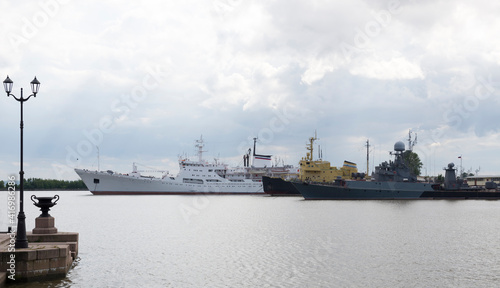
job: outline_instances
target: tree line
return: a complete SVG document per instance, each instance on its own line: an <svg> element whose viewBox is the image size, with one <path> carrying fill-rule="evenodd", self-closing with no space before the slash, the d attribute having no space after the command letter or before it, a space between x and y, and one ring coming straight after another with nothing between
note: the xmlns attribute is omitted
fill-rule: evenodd
<svg viewBox="0 0 500 288"><path fill-rule="evenodd" d="M87 188L82 180L71 181L65 180L46 179L34 178L30 178L28 179L24 179L24 190L87 190ZM7 188L7 182L0 180L0 188ZM19 188L19 184L15 184L16 190Z"/></svg>

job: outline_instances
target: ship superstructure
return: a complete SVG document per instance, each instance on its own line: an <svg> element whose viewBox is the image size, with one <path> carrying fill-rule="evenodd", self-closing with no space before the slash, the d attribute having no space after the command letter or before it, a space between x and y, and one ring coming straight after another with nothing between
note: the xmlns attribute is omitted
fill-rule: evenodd
<svg viewBox="0 0 500 288"><path fill-rule="evenodd" d="M344 161L343 166L339 168L332 166L329 161L322 160L320 156L318 160L313 160L314 141L318 140L315 132L315 136L309 138L309 142L306 147L307 151L306 156L301 159L299 163L299 180L302 181L325 182L332 182L339 178L346 179L350 179L360 177L364 177L364 174L358 173L357 166L354 162Z"/></svg>
<svg viewBox="0 0 500 288"><path fill-rule="evenodd" d="M286 179L297 178L298 174L298 169L292 165L288 165L277 161L274 163L271 161L272 155L267 155L257 154L256 149L256 143L258 138L253 138L253 151L250 147L247 152L243 156L243 166L228 168L227 173L227 179L251 179L255 181L262 181L262 177L276 177Z"/></svg>

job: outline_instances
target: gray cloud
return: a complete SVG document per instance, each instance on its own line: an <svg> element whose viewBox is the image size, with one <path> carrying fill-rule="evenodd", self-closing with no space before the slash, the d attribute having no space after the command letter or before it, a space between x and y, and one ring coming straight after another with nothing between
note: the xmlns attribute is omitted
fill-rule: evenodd
<svg viewBox="0 0 500 288"><path fill-rule="evenodd" d="M0 4L0 8L12 11L0 20L1 31L8 41L0 49L1 71L13 79L16 95L20 87L29 90L29 83L35 74L42 83L39 95L26 103L26 161L30 162L29 176L53 178L58 175L50 165L67 166L68 149L77 150L82 141L89 141L91 151L79 158L77 165L95 168L98 145L102 156L101 167L126 172L133 161L142 161L175 171L178 154L193 153L192 143L202 134L210 145L207 157L219 157L234 165L238 164L241 147L246 147L252 137L260 136L262 152L285 157L293 165L304 155L304 144L317 128L327 159L339 165L346 158L363 167L366 156L362 147L368 137L375 146L374 152L380 160L386 160L394 142L405 139L410 128L418 133L420 149L429 171L436 171L459 154L475 154L483 171L498 172L500 163L477 154L477 150L491 151L499 145L494 141L499 134L495 119L499 106L497 98L500 80L498 30L499 5L483 1L326 1L237 1L215 0L201 3L197 1L170 2L156 1L117 4L112 1L42 1L35 7L18 3ZM16 173L19 107L12 99L4 97L0 109L5 139L2 143L0 172L5 175ZM88 135L108 118L114 127L90 142ZM62 177L76 179L76 174L66 173Z"/></svg>

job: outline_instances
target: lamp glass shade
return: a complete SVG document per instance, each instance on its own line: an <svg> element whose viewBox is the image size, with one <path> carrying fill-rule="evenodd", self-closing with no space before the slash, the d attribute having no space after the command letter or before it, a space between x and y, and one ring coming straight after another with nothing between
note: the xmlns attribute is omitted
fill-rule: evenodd
<svg viewBox="0 0 500 288"><path fill-rule="evenodd" d="M8 75L7 77L3 82L5 91L8 95L12 90L13 82L9 77Z"/></svg>
<svg viewBox="0 0 500 288"><path fill-rule="evenodd" d="M31 86L31 89L33 94L34 94L38 93L39 89L40 83L37 79L36 77L30 82Z"/></svg>

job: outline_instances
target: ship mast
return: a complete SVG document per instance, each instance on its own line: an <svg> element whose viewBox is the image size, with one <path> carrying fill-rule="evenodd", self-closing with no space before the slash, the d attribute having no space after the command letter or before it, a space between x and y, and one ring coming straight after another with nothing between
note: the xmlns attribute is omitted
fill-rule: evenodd
<svg viewBox="0 0 500 288"><path fill-rule="evenodd" d="M253 151L253 156L256 156L256 150L255 152L256 148L256 142L258 138L256 137L254 137L253 140L254 140Z"/></svg>
<svg viewBox="0 0 500 288"><path fill-rule="evenodd" d="M367 151L367 168L366 172L367 170L366 174L368 177L369 173L369 149L370 145L369 143L369 139L367 139L366 143L365 147L366 145Z"/></svg>
<svg viewBox="0 0 500 288"><path fill-rule="evenodd" d="M207 151L203 151L204 144L203 143L202 135L201 135L199 140L196 140L196 144L195 147L198 148L198 153L199 161L200 163L204 160L202 160L202 156L203 152L205 152Z"/></svg>
<svg viewBox="0 0 500 288"><path fill-rule="evenodd" d="M100 159L99 152L99 146L96 145L97 151L97 162L98 166L97 171L100 171L100 161L99 157Z"/></svg>
<svg viewBox="0 0 500 288"><path fill-rule="evenodd" d="M305 160L309 161L313 161L313 151L314 141L319 139L317 137L316 130L315 132L315 136L310 138L309 137L309 142L310 142L306 148L306 149L310 151L310 152L306 154L306 158Z"/></svg>
<svg viewBox="0 0 500 288"><path fill-rule="evenodd" d="M412 132L410 128L409 131L408 136L409 134L408 143L408 150L412 151L413 149L413 147L416 143L417 145L417 135L415 132L415 140L412 141L411 132Z"/></svg>

